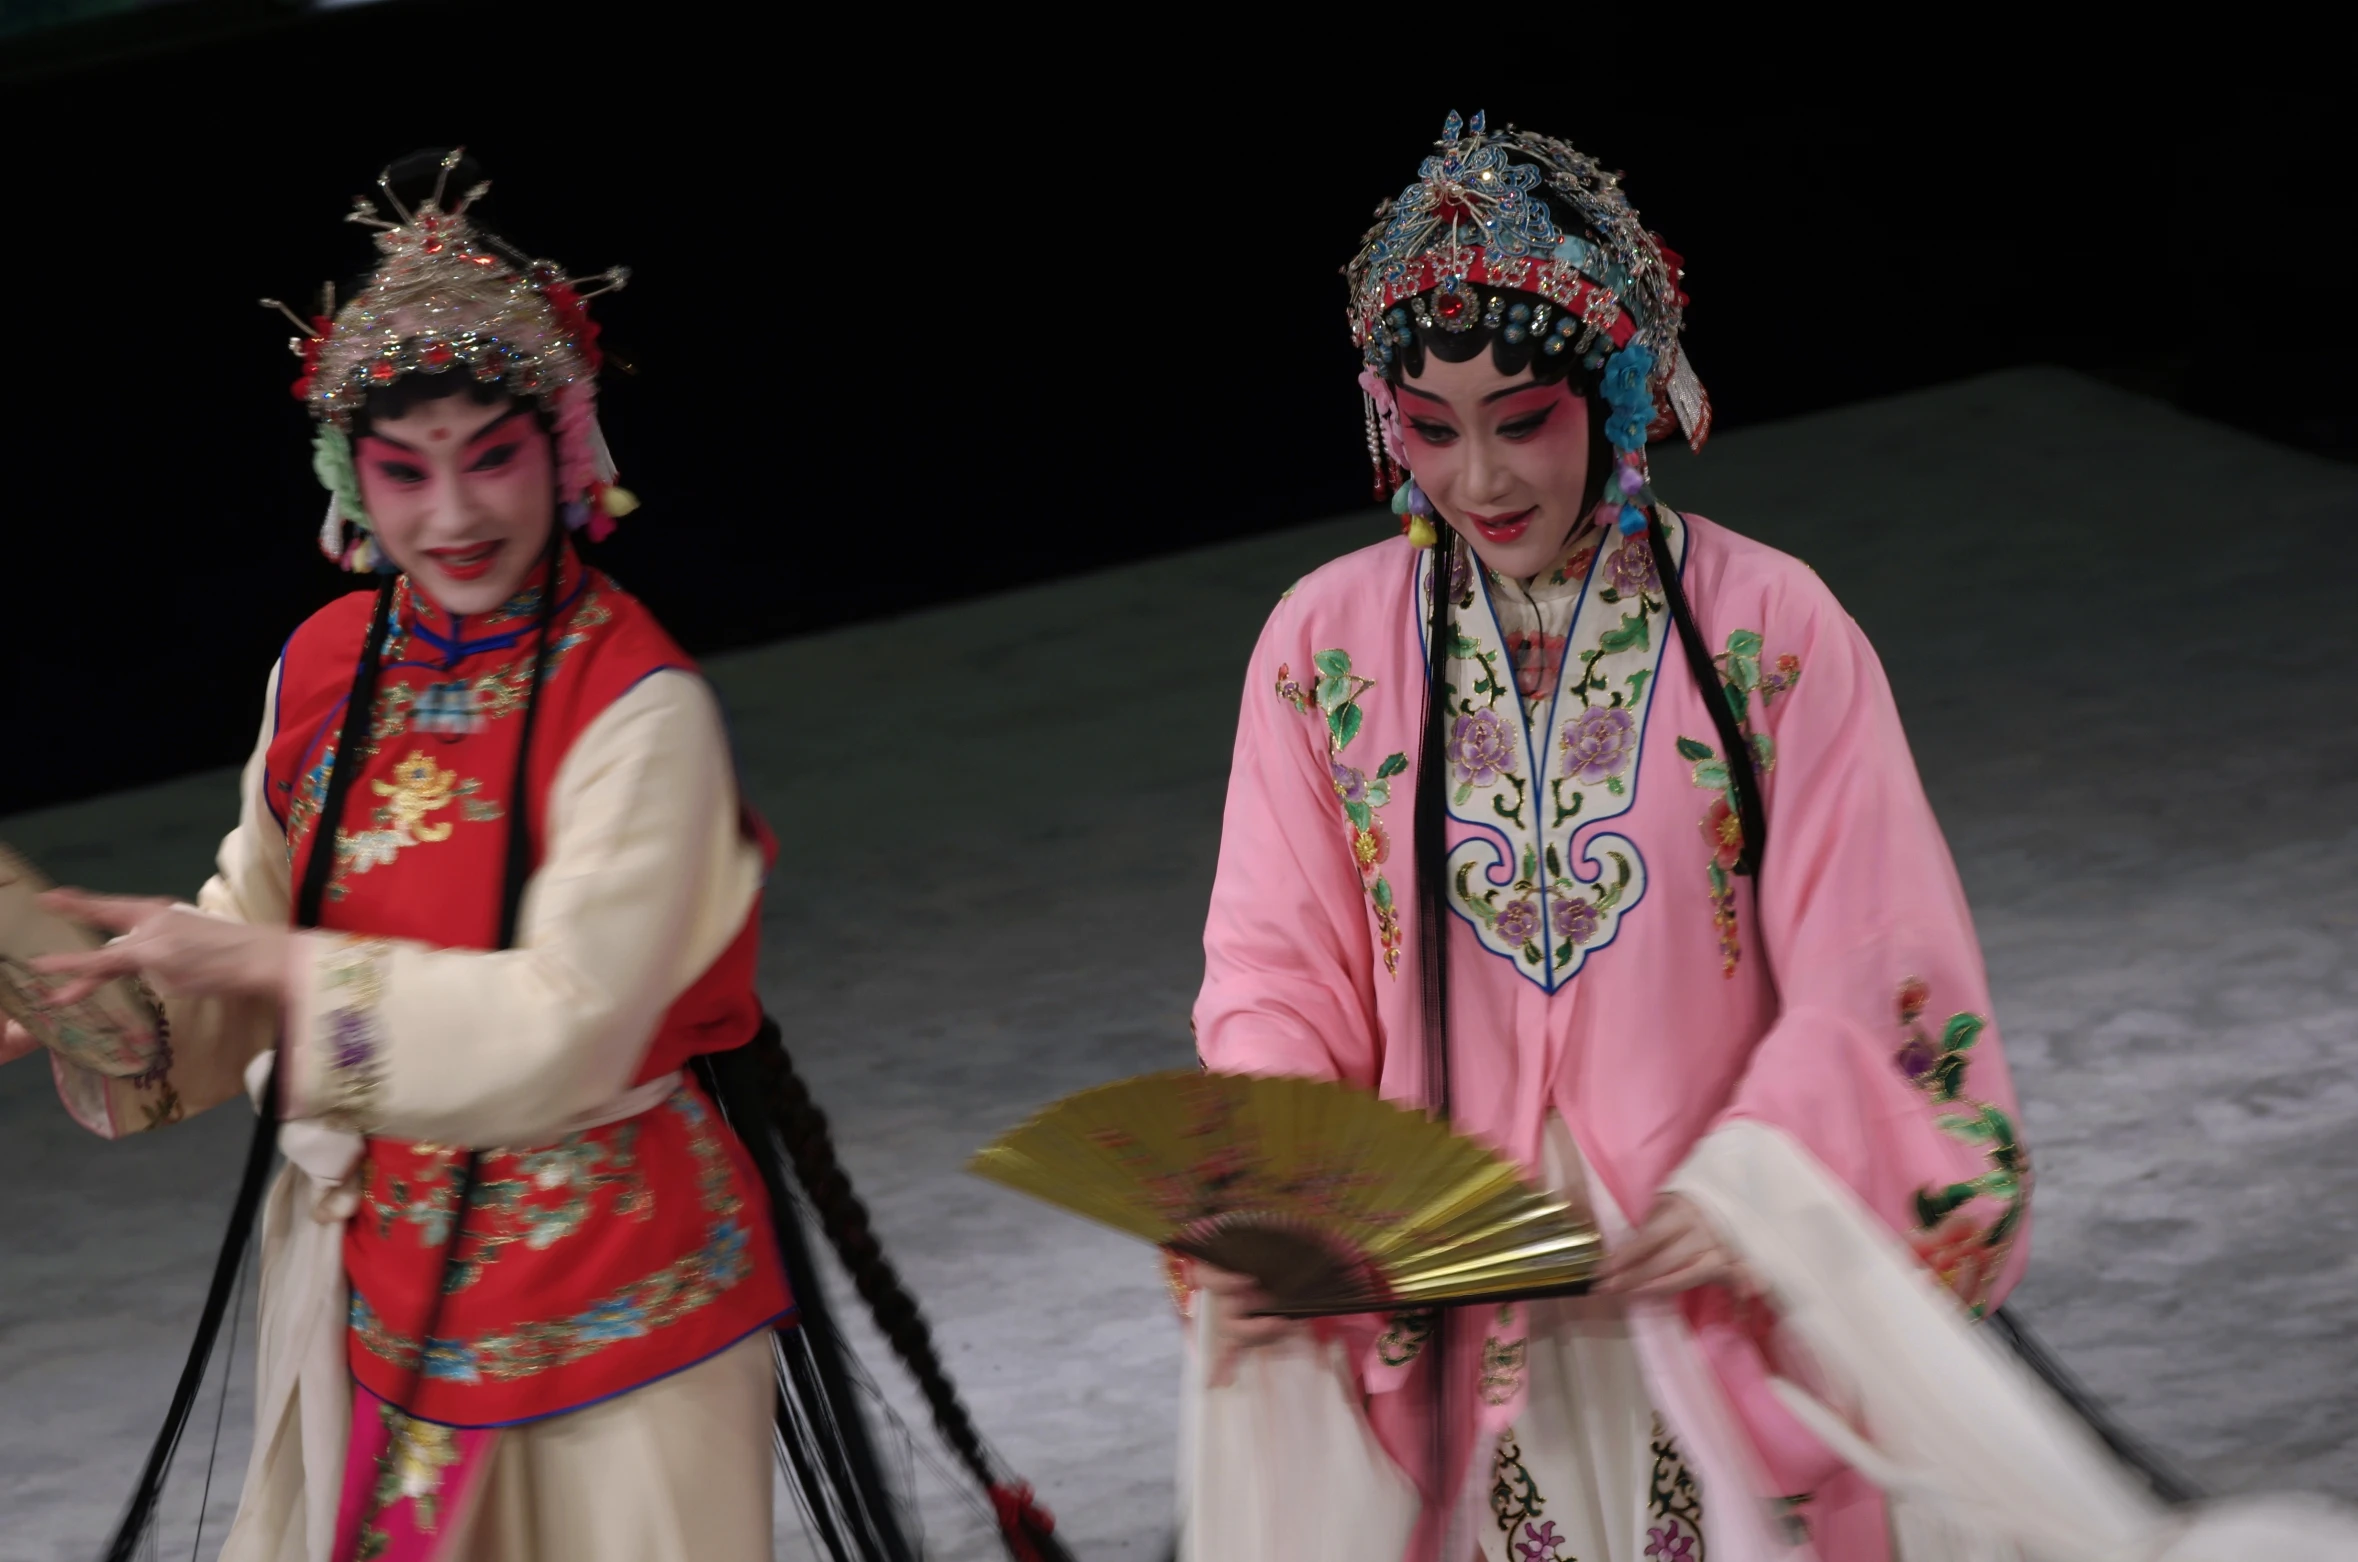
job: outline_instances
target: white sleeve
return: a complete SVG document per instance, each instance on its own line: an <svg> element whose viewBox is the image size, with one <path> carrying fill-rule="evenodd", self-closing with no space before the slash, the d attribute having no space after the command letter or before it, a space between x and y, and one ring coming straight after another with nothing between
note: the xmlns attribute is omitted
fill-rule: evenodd
<svg viewBox="0 0 2358 1562"><path fill-rule="evenodd" d="M764 865L759 847L744 838L724 728L712 693L698 676L667 670L650 675L583 730L559 766L548 795L544 858L525 889L515 947L501 952L454 949L313 930L294 939L283 1066L288 1116L326 1116L367 1132L479 1149L536 1142L557 1125L600 1107L627 1088L665 1011L738 936L756 901Z"/></svg>

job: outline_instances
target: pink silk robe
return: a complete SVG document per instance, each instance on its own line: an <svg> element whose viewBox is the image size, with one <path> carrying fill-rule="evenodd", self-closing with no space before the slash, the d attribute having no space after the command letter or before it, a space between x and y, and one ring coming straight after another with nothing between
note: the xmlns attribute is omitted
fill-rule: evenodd
<svg viewBox="0 0 2358 1562"><path fill-rule="evenodd" d="M1537 1172L1546 1116L1560 1113L1616 1207L1636 1222L1683 1159L1720 1123L1753 1118L1785 1131L1900 1234L1974 1313L1995 1305L2023 1269L2029 1174L1970 914L1872 647L1813 572L1795 560L1703 520L1663 512L1690 602L1760 760L1769 841L1759 880L1731 874L1736 837L1716 730L1666 612L1647 537L1608 536L1590 569L1552 691L1522 705L1482 571L1459 565L1450 716L1450 1004L1454 1121ZM1408 1103L1422 1097L1422 1017L1412 822L1425 688L1424 585L1434 554L1396 538L1336 560L1301 580L1274 609L1252 657L1238 731L1196 1018L1201 1059L1212 1070L1338 1078ZM1882 1555L1881 1501L1768 1393L1774 1331L1708 1287L1664 1311L1711 1404L1687 1413L1719 1422L1743 1456L1704 1473L1767 1500L1809 1493L1816 1550L1829 1561ZM1509 1423L1521 1398L1518 1319L1481 1307L1454 1316L1450 1361L1486 1431ZM1370 1418L1396 1461L1422 1483L1428 1441L1395 1330L1388 1350L1360 1358ZM1657 1403L1676 1424L1682 1404L1658 1385Z"/></svg>

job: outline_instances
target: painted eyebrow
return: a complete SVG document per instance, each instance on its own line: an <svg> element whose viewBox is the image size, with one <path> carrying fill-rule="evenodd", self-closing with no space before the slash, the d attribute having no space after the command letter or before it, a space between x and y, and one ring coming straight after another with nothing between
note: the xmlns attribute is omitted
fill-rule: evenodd
<svg viewBox="0 0 2358 1562"><path fill-rule="evenodd" d="M1485 395L1481 402L1486 405L1514 395L1530 391L1553 388L1552 383L1533 381L1507 387ZM1446 399L1403 382L1396 387L1399 392L1416 396L1446 407Z"/></svg>
<svg viewBox="0 0 2358 1562"><path fill-rule="evenodd" d="M471 445L487 437L514 419L526 413L529 409L521 405L517 405L485 425L467 438L462 444ZM368 436L412 454L424 454L416 446L372 428Z"/></svg>

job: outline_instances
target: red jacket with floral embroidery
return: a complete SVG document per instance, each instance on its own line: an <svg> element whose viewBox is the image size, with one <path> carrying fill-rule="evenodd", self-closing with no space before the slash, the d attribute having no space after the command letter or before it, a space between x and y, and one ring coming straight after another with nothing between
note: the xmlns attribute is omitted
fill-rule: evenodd
<svg viewBox="0 0 2358 1562"><path fill-rule="evenodd" d="M449 1244L460 1150L370 1136L358 1209L346 1230L352 1372L373 1392L431 1421L478 1427L538 1419L620 1393L710 1356L792 1311L761 1186L739 1142L692 1080L641 1114L546 1145L483 1151L459 1243ZM496 942L511 786L536 647L536 592L493 614L453 619L403 586L386 648L369 747L345 804L342 848L321 913L324 929L485 950ZM528 771L533 862L540 861L551 783L572 742L607 708L651 673L693 666L646 609L599 573L569 562ZM374 596L360 592L329 605L295 632L283 655L266 784L272 811L285 827L294 882L301 883ZM747 1040L758 1026L757 907L734 942L666 1012L634 1078L641 1084ZM451 1278L420 1374L420 1345L447 1257ZM371 850L373 832L400 849Z"/></svg>

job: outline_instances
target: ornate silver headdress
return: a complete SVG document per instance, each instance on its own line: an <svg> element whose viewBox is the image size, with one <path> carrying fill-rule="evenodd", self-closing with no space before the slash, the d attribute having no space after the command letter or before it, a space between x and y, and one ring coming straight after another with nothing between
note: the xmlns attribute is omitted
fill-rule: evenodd
<svg viewBox="0 0 2358 1562"><path fill-rule="evenodd" d="M625 285L629 272L619 266L584 282L569 277L552 261L528 259L467 217L468 208L490 188L478 182L446 210L443 190L464 149L446 154L433 193L412 211L393 194L388 170L377 179L383 200L399 221L389 219L370 196L358 196L347 220L370 226L383 259L365 284L337 310L331 287L323 291L320 312L307 322L281 301L265 298L304 332L288 344L305 365L292 390L317 419L313 466L332 496L320 539L324 553L354 570L380 566L350 455L351 418L371 394L410 374L463 373L539 403L555 421L559 491L567 524L601 537L636 501L614 483L615 469L596 420L595 385L601 358L584 300Z"/></svg>
<svg viewBox="0 0 2358 1562"><path fill-rule="evenodd" d="M1420 162L1416 180L1383 206L1345 272L1351 295L1350 326L1370 377L1383 374L1412 328L1469 329L1479 320L1519 341L1527 330L1551 353L1574 352L1601 363L1633 346L1644 347L1654 408L1667 407L1692 446L1699 449L1710 431L1710 403L1681 346L1685 304L1679 257L1642 225L1613 174L1567 143L1514 128L1492 134L1478 112L1468 124L1452 111L1433 155ZM1477 284L1535 294L1546 303L1505 313L1470 291ZM1649 432L1659 438L1669 427L1649 418Z"/></svg>

